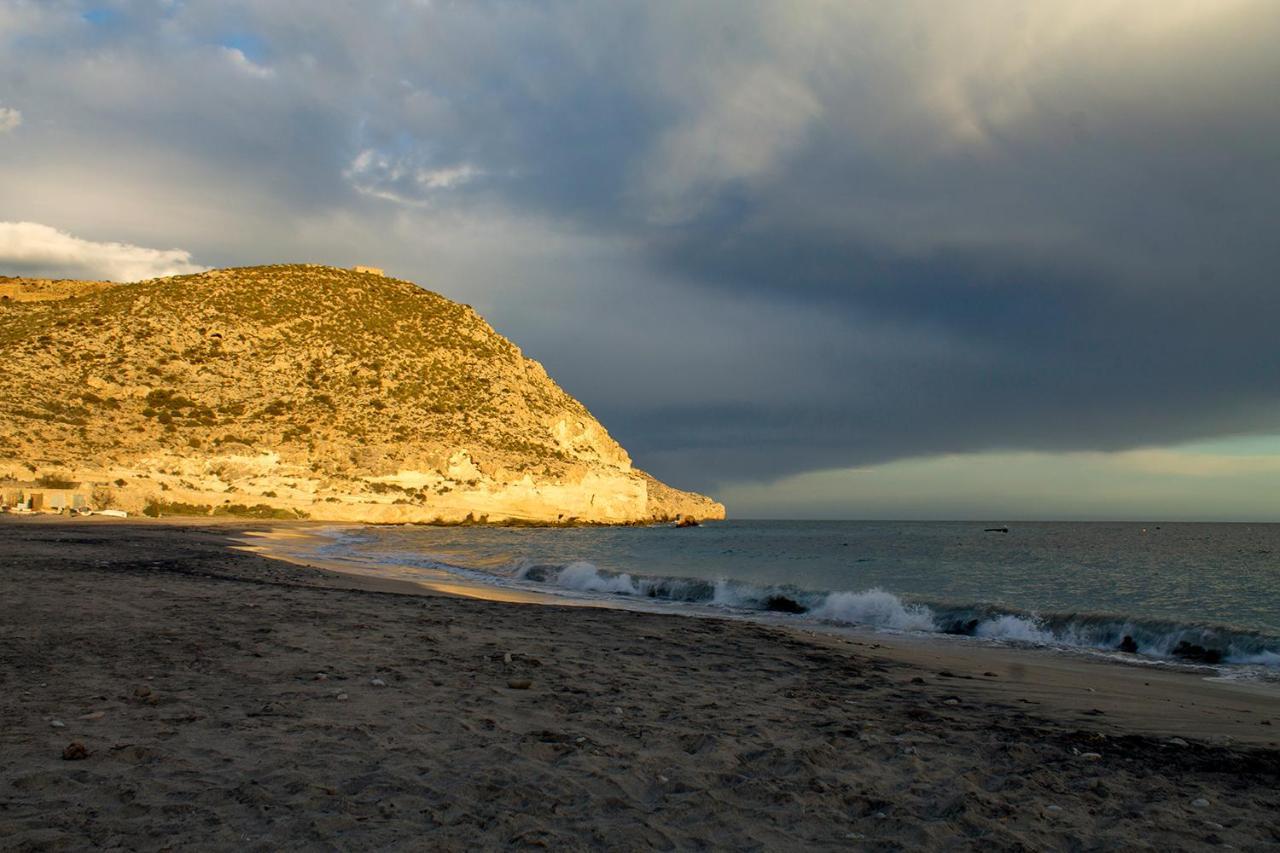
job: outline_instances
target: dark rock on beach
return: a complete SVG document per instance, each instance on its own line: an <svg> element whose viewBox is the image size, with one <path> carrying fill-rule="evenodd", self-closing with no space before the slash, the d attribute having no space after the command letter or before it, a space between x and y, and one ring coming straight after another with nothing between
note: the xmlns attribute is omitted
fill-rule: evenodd
<svg viewBox="0 0 1280 853"><path fill-rule="evenodd" d="M62 753L62 759L67 761L82 760L87 759L89 755L88 750L84 744L79 742L72 742L65 747Z"/></svg>

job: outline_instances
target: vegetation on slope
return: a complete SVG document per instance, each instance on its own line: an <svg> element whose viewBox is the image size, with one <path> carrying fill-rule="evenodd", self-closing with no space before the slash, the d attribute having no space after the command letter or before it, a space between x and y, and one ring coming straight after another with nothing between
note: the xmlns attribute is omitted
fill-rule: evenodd
<svg viewBox="0 0 1280 853"><path fill-rule="evenodd" d="M81 453L115 453L157 445L175 449L228 445L305 451L334 473L377 459L336 459L325 445L353 441L371 449L385 444L479 442L486 462L552 470L569 458L545 430L529 430L529 424L563 412L590 416L470 309L406 282L323 267L289 265L228 270L109 288L70 300L11 305L0 328L0 357L13 366L0 380L0 456L17 457L30 445L53 448L75 445Z"/></svg>

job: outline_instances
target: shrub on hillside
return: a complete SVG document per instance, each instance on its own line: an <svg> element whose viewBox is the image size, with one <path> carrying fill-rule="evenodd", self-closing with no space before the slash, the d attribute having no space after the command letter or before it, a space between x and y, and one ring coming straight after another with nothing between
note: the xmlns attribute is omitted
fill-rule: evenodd
<svg viewBox="0 0 1280 853"><path fill-rule="evenodd" d="M294 510L262 504L250 506L242 504L225 504L220 506L212 513L216 516L227 516L262 519L292 519L307 518L308 514L300 510Z"/></svg>
<svg viewBox="0 0 1280 853"><path fill-rule="evenodd" d="M212 505L196 504L176 501L170 502L152 499L146 505L143 511L144 515L155 518L166 516L206 516L211 514L213 510Z"/></svg>

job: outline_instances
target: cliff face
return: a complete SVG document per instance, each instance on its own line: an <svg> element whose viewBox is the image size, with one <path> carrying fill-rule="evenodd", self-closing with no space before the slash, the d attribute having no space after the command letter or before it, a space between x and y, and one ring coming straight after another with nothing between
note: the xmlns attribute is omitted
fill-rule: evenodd
<svg viewBox="0 0 1280 853"><path fill-rule="evenodd" d="M723 507L706 497L671 489L633 468L628 455L586 409L469 308L403 281L326 267L296 265L232 269L124 285L38 284L6 279L10 290L41 294L36 300L0 299L0 479L79 482L98 502L136 511L147 505L202 513L262 505L319 519L378 522L488 520L623 522L723 517Z"/></svg>

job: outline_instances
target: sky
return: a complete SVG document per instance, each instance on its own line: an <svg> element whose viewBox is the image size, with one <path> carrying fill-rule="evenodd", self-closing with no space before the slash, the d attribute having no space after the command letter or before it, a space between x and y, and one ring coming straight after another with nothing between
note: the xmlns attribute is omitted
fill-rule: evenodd
<svg viewBox="0 0 1280 853"><path fill-rule="evenodd" d="M213 267L285 262L374 265L473 306L590 408L640 465L671 484L716 494L736 517L1280 520L1280 156L1280 8L1271 0L830 0L655 2L375 0L318 4L292 0L0 0L0 273L131 280Z"/></svg>

